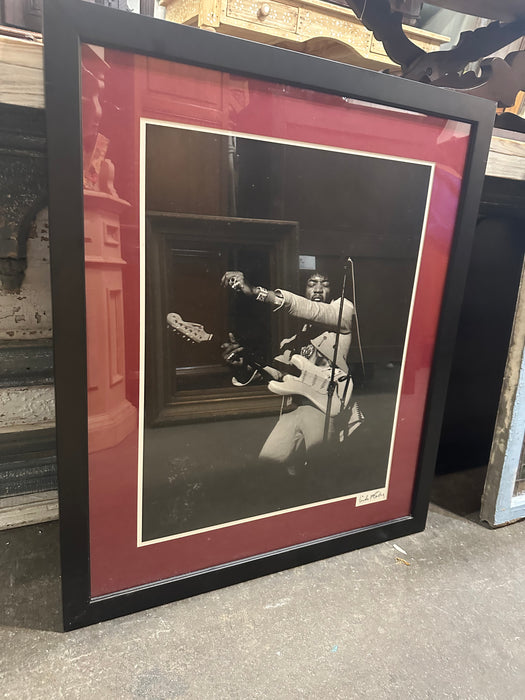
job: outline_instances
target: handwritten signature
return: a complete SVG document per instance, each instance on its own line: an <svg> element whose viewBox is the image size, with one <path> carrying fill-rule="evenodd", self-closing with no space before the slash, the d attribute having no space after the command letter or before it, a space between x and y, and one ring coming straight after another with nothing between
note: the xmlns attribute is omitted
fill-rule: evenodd
<svg viewBox="0 0 525 700"><path fill-rule="evenodd" d="M362 493L357 496L356 505L358 506L386 499L386 493L385 489L376 489L378 490Z"/></svg>

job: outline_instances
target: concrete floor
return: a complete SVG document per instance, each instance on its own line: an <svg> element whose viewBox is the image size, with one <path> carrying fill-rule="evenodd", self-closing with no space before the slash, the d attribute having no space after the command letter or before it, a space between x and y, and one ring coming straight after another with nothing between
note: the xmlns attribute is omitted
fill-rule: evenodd
<svg viewBox="0 0 525 700"><path fill-rule="evenodd" d="M402 554L389 542L67 634L59 633L58 544L56 523L0 532L0 698L152 699L193 698L197 699L302 698L433 698L522 700L525 696L525 521L493 531L480 524L477 516L483 473L476 471L437 478L426 531L397 541L407 554Z"/></svg>

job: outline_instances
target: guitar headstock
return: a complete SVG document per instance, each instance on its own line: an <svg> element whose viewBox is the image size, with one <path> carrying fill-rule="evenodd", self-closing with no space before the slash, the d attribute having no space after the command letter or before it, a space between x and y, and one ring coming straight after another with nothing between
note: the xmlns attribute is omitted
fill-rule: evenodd
<svg viewBox="0 0 525 700"><path fill-rule="evenodd" d="M201 324L184 321L180 315L172 312L167 315L167 319L168 327L185 338L185 340L197 343L205 342L209 341L213 338L213 334L208 333Z"/></svg>

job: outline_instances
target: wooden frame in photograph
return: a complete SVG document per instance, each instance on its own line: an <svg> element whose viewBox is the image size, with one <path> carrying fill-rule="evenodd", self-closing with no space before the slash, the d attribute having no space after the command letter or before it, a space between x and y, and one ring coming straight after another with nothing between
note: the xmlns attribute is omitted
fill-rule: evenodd
<svg viewBox="0 0 525 700"><path fill-rule="evenodd" d="M494 527L504 525L515 520L525 517L525 263L524 261L513 325L491 451L480 512L480 517Z"/></svg>
<svg viewBox="0 0 525 700"><path fill-rule="evenodd" d="M494 116L492 103L330 61L69 0L46 0L45 5L45 61L49 162L54 344L64 626L71 629L419 531L424 528L455 335Z"/></svg>

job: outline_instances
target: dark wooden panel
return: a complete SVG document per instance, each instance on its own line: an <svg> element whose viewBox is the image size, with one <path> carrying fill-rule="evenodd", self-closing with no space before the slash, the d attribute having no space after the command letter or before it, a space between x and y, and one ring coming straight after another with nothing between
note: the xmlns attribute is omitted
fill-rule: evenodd
<svg viewBox="0 0 525 700"><path fill-rule="evenodd" d="M525 245L522 219L508 216L509 207L503 206L503 199L499 206L483 207L481 212L490 211L490 215L480 219L477 226L461 314L448 390L437 464L438 473L461 470L487 464L489 457L514 315ZM503 215L493 214L500 208Z"/></svg>
<svg viewBox="0 0 525 700"><path fill-rule="evenodd" d="M276 354L279 340L290 335L287 316L270 314L265 306L239 296L233 296L220 287L220 279L227 269L242 269L250 280L269 288L284 284L288 288L297 288L297 255L298 235L296 222L267 221L222 217L150 213L147 237L146 332L146 415L149 426L191 420L230 417L249 410L256 413L272 413L279 409L280 401L261 387L248 387L241 390L231 385L231 373L222 363L220 345L228 339L228 331L237 334L242 343L260 351L266 361ZM203 324L215 338L202 346L185 344L166 329L166 315L170 312L177 312L187 321Z"/></svg>
<svg viewBox="0 0 525 700"><path fill-rule="evenodd" d="M7 105L0 105L0 280L6 290L17 291L23 281L26 265L26 245L31 223L36 213L47 202L47 171L45 133L45 116L43 110Z"/></svg>
<svg viewBox="0 0 525 700"><path fill-rule="evenodd" d="M225 137L180 129L149 125L147 131L146 188L146 201L148 210L215 215L228 215L228 200L227 143ZM151 80L158 75L151 71Z"/></svg>
<svg viewBox="0 0 525 700"><path fill-rule="evenodd" d="M26 430L0 434L0 497L57 489L57 474L55 436L55 428L44 428L37 430Z"/></svg>
<svg viewBox="0 0 525 700"><path fill-rule="evenodd" d="M6 341L0 342L0 387L43 385L53 384L53 367L52 340L43 340L41 341Z"/></svg>

